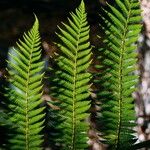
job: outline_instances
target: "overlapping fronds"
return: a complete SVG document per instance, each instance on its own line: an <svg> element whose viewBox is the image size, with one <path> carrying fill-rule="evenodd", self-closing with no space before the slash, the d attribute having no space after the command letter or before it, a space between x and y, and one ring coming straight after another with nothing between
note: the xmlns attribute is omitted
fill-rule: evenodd
<svg viewBox="0 0 150 150"><path fill-rule="evenodd" d="M111 145L113 149L125 149L132 143L133 137L133 131L134 121L135 117L133 100L132 95L133 91L135 91L135 86L137 82L138 77L133 73L136 69L136 63L137 59L136 48L135 42L137 41L138 37L141 27L140 22L141 18L140 13L139 4L138 0L115 0L115 7L108 4L110 11L104 11L105 14L108 15L108 19L103 18L105 26L101 26L105 31L106 37L103 41L107 48L100 49L100 64L102 65L97 65L97 68L101 68L102 72L98 73L99 80L97 81L101 88L98 94L99 99L102 103L101 108L102 116L100 119L104 121L102 127L104 126L102 131L107 142Z"/></svg>
<svg viewBox="0 0 150 150"><path fill-rule="evenodd" d="M89 27L87 21L87 16L85 12L85 6L83 0L79 6L76 10L75 13L71 13L72 19L68 19L69 25L63 23L64 29L59 28L61 34L57 34L61 42L57 44L60 49L60 54L56 60L59 69L55 71L55 79L52 81L56 84L53 88L54 93L53 94L54 97L57 98L60 103L59 109L59 114L62 119L62 123L59 124L58 128L63 130L62 131L61 135L62 136L58 137L60 141L63 145L62 149L69 150L77 150L86 148L87 146L88 135L87 134L89 127L88 123L84 121L89 117L88 111L90 107L90 102L89 98L90 94L89 90L90 86L89 83L91 75L87 70L91 62L91 49L89 39Z"/></svg>
<svg viewBox="0 0 150 150"><path fill-rule="evenodd" d="M43 113L44 107L39 107L42 103L41 97L42 95L42 87L41 83L43 75L42 71L44 63L41 59L40 38L38 29L39 27L38 19L36 18L35 22L31 30L24 34L23 38L24 42L20 40L17 44L17 48L15 48L9 53L8 70L10 77L9 82L10 82L7 96L9 100L9 107L11 110L9 119L17 125L17 126L9 136L10 136L9 142L8 149L17 150L32 150L37 149L35 150L41 149L41 145L43 141L42 139L43 135L41 133L43 126L44 119L43 118L45 114Z"/></svg>

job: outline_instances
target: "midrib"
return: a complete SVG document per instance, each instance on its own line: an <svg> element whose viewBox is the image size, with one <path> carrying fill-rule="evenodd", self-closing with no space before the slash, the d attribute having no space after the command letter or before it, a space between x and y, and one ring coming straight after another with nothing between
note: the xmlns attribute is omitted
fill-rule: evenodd
<svg viewBox="0 0 150 150"><path fill-rule="evenodd" d="M123 39L121 49L120 63L118 64L120 64L119 67L119 101L118 103L119 107L119 111L118 116L119 114L118 123L117 134L117 138L115 143L115 147L117 147L114 149L118 149L119 148L120 138L121 129L122 123L122 85L123 81L122 83L123 75L122 77L123 63L124 63L123 60L123 54L125 49L125 45L126 41L125 42L126 38L126 35L128 30L128 26L129 20L131 13L131 6L130 4L129 14L127 18L127 19L124 32L123 37Z"/></svg>
<svg viewBox="0 0 150 150"><path fill-rule="evenodd" d="M78 49L76 51L75 58L74 73L74 77L73 84L74 82L73 87L73 119L72 117L73 121L72 120L73 124L72 131L73 129L72 136L72 150L76 150L75 146L76 144L76 136L75 138L76 134L75 136L76 132L76 117L75 110L76 96L76 83L77 69L77 57L79 45L80 33L81 31L82 17L81 20L79 27L77 41L76 49ZM84 15L82 14L81 14L82 16Z"/></svg>
<svg viewBox="0 0 150 150"><path fill-rule="evenodd" d="M29 95L29 84L30 74L31 64L32 56L34 45L35 38L35 34L34 34L32 42L31 51L29 59L29 63L28 72L27 78L26 91L26 136L25 134L26 138L26 150L29 150L30 146L29 148L29 131L30 133L29 128L29 124L28 109L28 103L29 97L28 99Z"/></svg>

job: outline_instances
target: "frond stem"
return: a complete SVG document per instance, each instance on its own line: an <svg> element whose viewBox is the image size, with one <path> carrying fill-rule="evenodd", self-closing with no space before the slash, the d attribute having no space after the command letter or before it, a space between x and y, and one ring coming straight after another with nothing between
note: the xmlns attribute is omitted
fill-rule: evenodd
<svg viewBox="0 0 150 150"><path fill-rule="evenodd" d="M124 32L122 39L123 39L122 43L121 52L120 60L119 73L119 100L118 104L119 106L119 110L118 114L119 116L118 121L117 134L117 138L115 142L115 149L118 149L120 141L120 136L122 124L122 99L123 101L122 94L122 83L123 83L122 81L123 77L122 73L123 67L123 57L125 48L125 44L126 40L125 42L127 31L128 33L128 24L131 13L131 5L130 3L129 14L127 17L127 19Z"/></svg>
<svg viewBox="0 0 150 150"><path fill-rule="evenodd" d="M29 121L28 112L28 108L29 94L29 85L30 75L31 63L33 50L34 48L35 36L34 36L32 41L31 52L30 50L31 54L30 52L29 63L28 74L27 78L26 87L26 131L25 129L26 133L26 150L27 150L31 149L29 147Z"/></svg>
<svg viewBox="0 0 150 150"><path fill-rule="evenodd" d="M75 60L74 73L73 88L73 119L72 117L73 121L73 125L72 129L73 127L72 140L72 150L76 150L75 146L76 142L75 143L76 139L75 135L76 133L76 117L75 110L76 96L76 83L77 69L77 60L78 54L77 56L79 47L79 41L80 37L81 27L82 22L81 20L78 32L77 43L76 47L77 51L76 49ZM83 11L81 15L83 18ZM82 18L81 19L82 21Z"/></svg>

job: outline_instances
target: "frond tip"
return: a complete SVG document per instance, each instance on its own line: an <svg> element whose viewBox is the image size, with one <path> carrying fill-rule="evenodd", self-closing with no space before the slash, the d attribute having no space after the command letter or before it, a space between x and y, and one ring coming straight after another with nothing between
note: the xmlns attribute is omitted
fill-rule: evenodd
<svg viewBox="0 0 150 150"><path fill-rule="evenodd" d="M17 44L17 48L12 49L10 53L9 52L8 71L10 76L8 92L7 96L9 100L9 107L11 111L9 115L11 121L17 124L17 128L10 134L9 145L9 149L15 150L19 150L26 149L24 150L35 149L41 149L41 145L43 141L42 138L41 132L43 128L43 121L44 123L43 117L46 115L43 113L44 107L39 107L42 103L41 97L42 95L42 87L41 82L43 75L42 71L43 69L44 62L40 60L41 56L40 39L38 28L39 30L39 23L37 17L35 17L35 22L32 28L28 33L24 33L23 37L23 41L19 40Z"/></svg>
<svg viewBox="0 0 150 150"><path fill-rule="evenodd" d="M65 150L69 150L84 149L88 146L86 143L88 138L87 134L89 127L88 123L85 122L85 120L89 115L88 111L90 107L90 102L89 98L90 94L89 87L89 83L91 75L87 70L91 62L91 48L89 40L89 27L87 21L84 2L82 1L80 5L76 10L75 13L70 13L72 18L68 18L69 24L63 24L63 29L59 27L60 33L56 33L61 41L61 42L57 44L60 49L60 56L56 60L59 69L55 71L55 78L53 81L55 86L53 88L53 96L60 100L60 111L58 112L62 119L62 123L58 124L58 128L61 128L63 133L58 137L63 145Z"/></svg>

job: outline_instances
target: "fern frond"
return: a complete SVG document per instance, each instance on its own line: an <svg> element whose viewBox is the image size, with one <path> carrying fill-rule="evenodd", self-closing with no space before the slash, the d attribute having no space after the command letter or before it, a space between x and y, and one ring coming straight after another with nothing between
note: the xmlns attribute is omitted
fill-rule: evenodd
<svg viewBox="0 0 150 150"><path fill-rule="evenodd" d="M28 33L24 33L23 39L24 41L19 40L17 44L17 48L15 48L9 53L8 70L10 76L8 92L7 96L9 100L9 108L11 109L10 116L10 120L18 126L14 129L13 133L10 134L9 145L8 144L9 149L16 150L30 150L37 149L35 150L41 149L41 145L43 141L41 132L44 126L43 127L44 118L45 114L43 113L44 107L39 107L42 103L41 97L42 95L42 85L41 83L43 75L42 71L44 62L40 60L41 56L40 41L39 30L38 32L39 25L37 17L32 28Z"/></svg>
<svg viewBox="0 0 150 150"><path fill-rule="evenodd" d="M100 91L98 94L99 99L102 101L102 116L101 120L103 120L104 125L104 129L102 129L105 138L113 149L126 149L133 141L133 134L134 118L135 120L134 114L132 92L135 91L135 86L138 80L138 76L134 75L134 71L137 69L136 64L137 59L136 48L135 42L137 41L139 32L140 32L141 28L140 22L141 18L140 13L139 2L136 0L115 0L116 7L112 6L108 4L111 11L104 10L106 14L107 14L109 18L108 20L103 17L101 18L105 21L105 25L101 27L105 30L106 37L103 41L107 47L100 50L101 54L99 55L104 55L100 59L100 66L96 67L104 70L97 75L99 79L97 81L101 87Z"/></svg>
<svg viewBox="0 0 150 150"><path fill-rule="evenodd" d="M89 89L90 86L89 83L91 75L87 70L91 62L91 48L89 40L89 28L85 11L85 6L82 0L80 6L76 9L75 13L70 13L72 19L68 19L70 25L62 23L64 27L62 30L59 26L60 34L56 33L61 41L61 42L57 44L59 47L61 52L60 56L58 56L56 60L58 66L58 70L59 71L55 70L55 78L53 81L55 85L53 88L53 96L60 101L60 109L59 114L62 119L62 123L57 127L62 129L62 136L58 137L60 141L63 145L63 149L67 150L77 150L86 148L87 147L86 143L88 139L87 131L88 133L89 125L85 121L89 116L88 111L90 107L90 102L89 98L90 94Z"/></svg>

